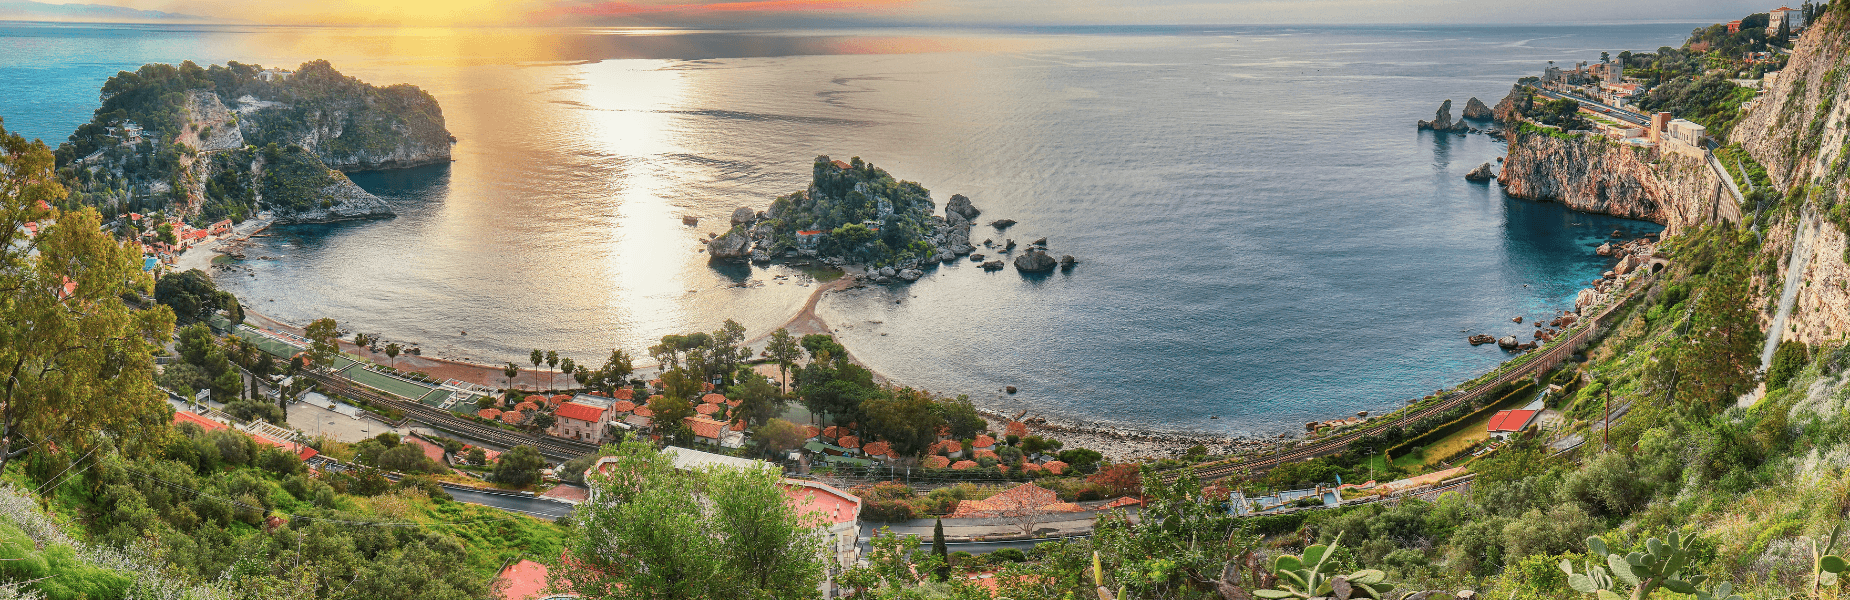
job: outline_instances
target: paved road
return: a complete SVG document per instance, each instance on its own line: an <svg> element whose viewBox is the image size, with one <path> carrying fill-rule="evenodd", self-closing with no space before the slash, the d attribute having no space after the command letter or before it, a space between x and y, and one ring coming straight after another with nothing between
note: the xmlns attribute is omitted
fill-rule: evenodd
<svg viewBox="0 0 1850 600"><path fill-rule="evenodd" d="M549 499L527 497L514 494L476 491L457 487L444 486L445 490L457 501L485 506L547 519L555 519L572 514L574 505Z"/></svg>
<svg viewBox="0 0 1850 600"><path fill-rule="evenodd" d="M974 554L985 554L1004 548L1016 548L1025 552L1032 549L1039 544L1058 540L1050 539L1038 539L1034 540L1022 540L979 542L946 542L947 552L965 551ZM877 531L877 526L864 525L858 546L863 557L869 556L872 550L870 543L872 538L871 531ZM921 536L921 547L928 549L931 543L930 536ZM1090 538L1090 534L1069 536L1061 539L1079 539Z"/></svg>

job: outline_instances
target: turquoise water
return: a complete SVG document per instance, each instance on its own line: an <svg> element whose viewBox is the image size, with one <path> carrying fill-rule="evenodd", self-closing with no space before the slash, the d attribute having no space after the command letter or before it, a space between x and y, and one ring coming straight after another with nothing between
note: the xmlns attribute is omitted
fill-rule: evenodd
<svg viewBox="0 0 1850 600"><path fill-rule="evenodd" d="M861 156L946 198L965 193L990 218L1019 220L1006 234L980 229L976 238L1050 239L1054 251L1081 259L1075 271L1037 278L947 264L912 286L855 290L827 298L818 309L862 361L900 382L1050 417L1163 429L1247 434L1294 430L1307 420L1389 407L1480 374L1507 356L1493 346L1469 347L1466 335L1531 332L1509 320L1569 308L1575 292L1609 265L1591 252L1614 228L1638 236L1658 226L1570 212L1557 205L1514 200L1461 175L1504 151L1488 136L1435 136L1413 130L1443 99L1497 101L1516 78L1555 62L1680 43L1691 24L1596 27L1372 28L1181 28L828 32L416 31L0 25L0 113L9 129L57 140L88 118L101 82L115 71L154 61L245 62L284 66L319 57L369 82L419 84L440 99L459 142L453 165L353 177L400 209L396 220L278 229L246 253L255 259L219 279L257 311L294 322L332 316L353 330L420 344L427 353L496 363L523 359L534 346L591 361L616 346L639 352L663 334L711 328L732 317L759 333L788 319L811 290L794 270L710 265L694 249L738 205L758 206L805 185L814 155ZM700 227L681 226L680 215L701 216Z"/></svg>

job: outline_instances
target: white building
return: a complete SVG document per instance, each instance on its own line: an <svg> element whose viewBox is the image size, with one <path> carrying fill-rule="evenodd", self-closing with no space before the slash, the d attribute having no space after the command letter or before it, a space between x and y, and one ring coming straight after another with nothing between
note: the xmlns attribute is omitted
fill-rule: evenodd
<svg viewBox="0 0 1850 600"><path fill-rule="evenodd" d="M1675 119L1669 122L1666 133L1670 138L1691 146L1700 148L1706 131L1703 126L1684 119Z"/></svg>
<svg viewBox="0 0 1850 600"><path fill-rule="evenodd" d="M551 435L569 439L599 443L603 442L610 420L611 412L604 407L582 404L575 401L562 402L555 412L556 421L549 431Z"/></svg>

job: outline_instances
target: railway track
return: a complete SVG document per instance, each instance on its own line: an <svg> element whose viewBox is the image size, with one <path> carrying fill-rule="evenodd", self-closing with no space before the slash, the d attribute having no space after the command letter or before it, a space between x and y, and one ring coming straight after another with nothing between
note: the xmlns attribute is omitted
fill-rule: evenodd
<svg viewBox="0 0 1850 600"><path fill-rule="evenodd" d="M1231 461L1193 467L1196 476L1204 482L1216 480L1242 473L1258 473L1288 462L1312 459L1341 452L1361 437L1380 432L1399 423L1413 423L1483 396L1508 383L1554 366L1572 354L1613 313L1630 303L1631 297L1627 296L1609 307L1594 318L1586 320L1584 326L1565 338L1559 338L1531 360L1491 380L1395 419L1387 420L1362 430L1347 433L1281 454L1240 461Z"/></svg>
<svg viewBox="0 0 1850 600"><path fill-rule="evenodd" d="M428 406L414 401L407 401L385 394L336 376L317 373L304 373L310 378L343 395L355 397L400 410L410 418L440 430L475 440L510 448L521 445L534 445L542 456L562 462L596 451L597 445L547 436L536 436L484 425L461 418L446 410Z"/></svg>

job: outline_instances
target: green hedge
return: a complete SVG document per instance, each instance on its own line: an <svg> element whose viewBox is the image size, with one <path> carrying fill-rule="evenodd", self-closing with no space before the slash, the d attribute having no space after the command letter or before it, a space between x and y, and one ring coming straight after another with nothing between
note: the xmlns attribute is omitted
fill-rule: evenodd
<svg viewBox="0 0 1850 600"><path fill-rule="evenodd" d="M1535 385L1532 380L1524 379L1513 388L1482 408L1433 429L1410 438L1388 449L1386 454L1391 457L1400 453L1407 448L1427 445L1459 431L1484 415L1493 413L1513 398L1521 398L1533 392Z"/></svg>

